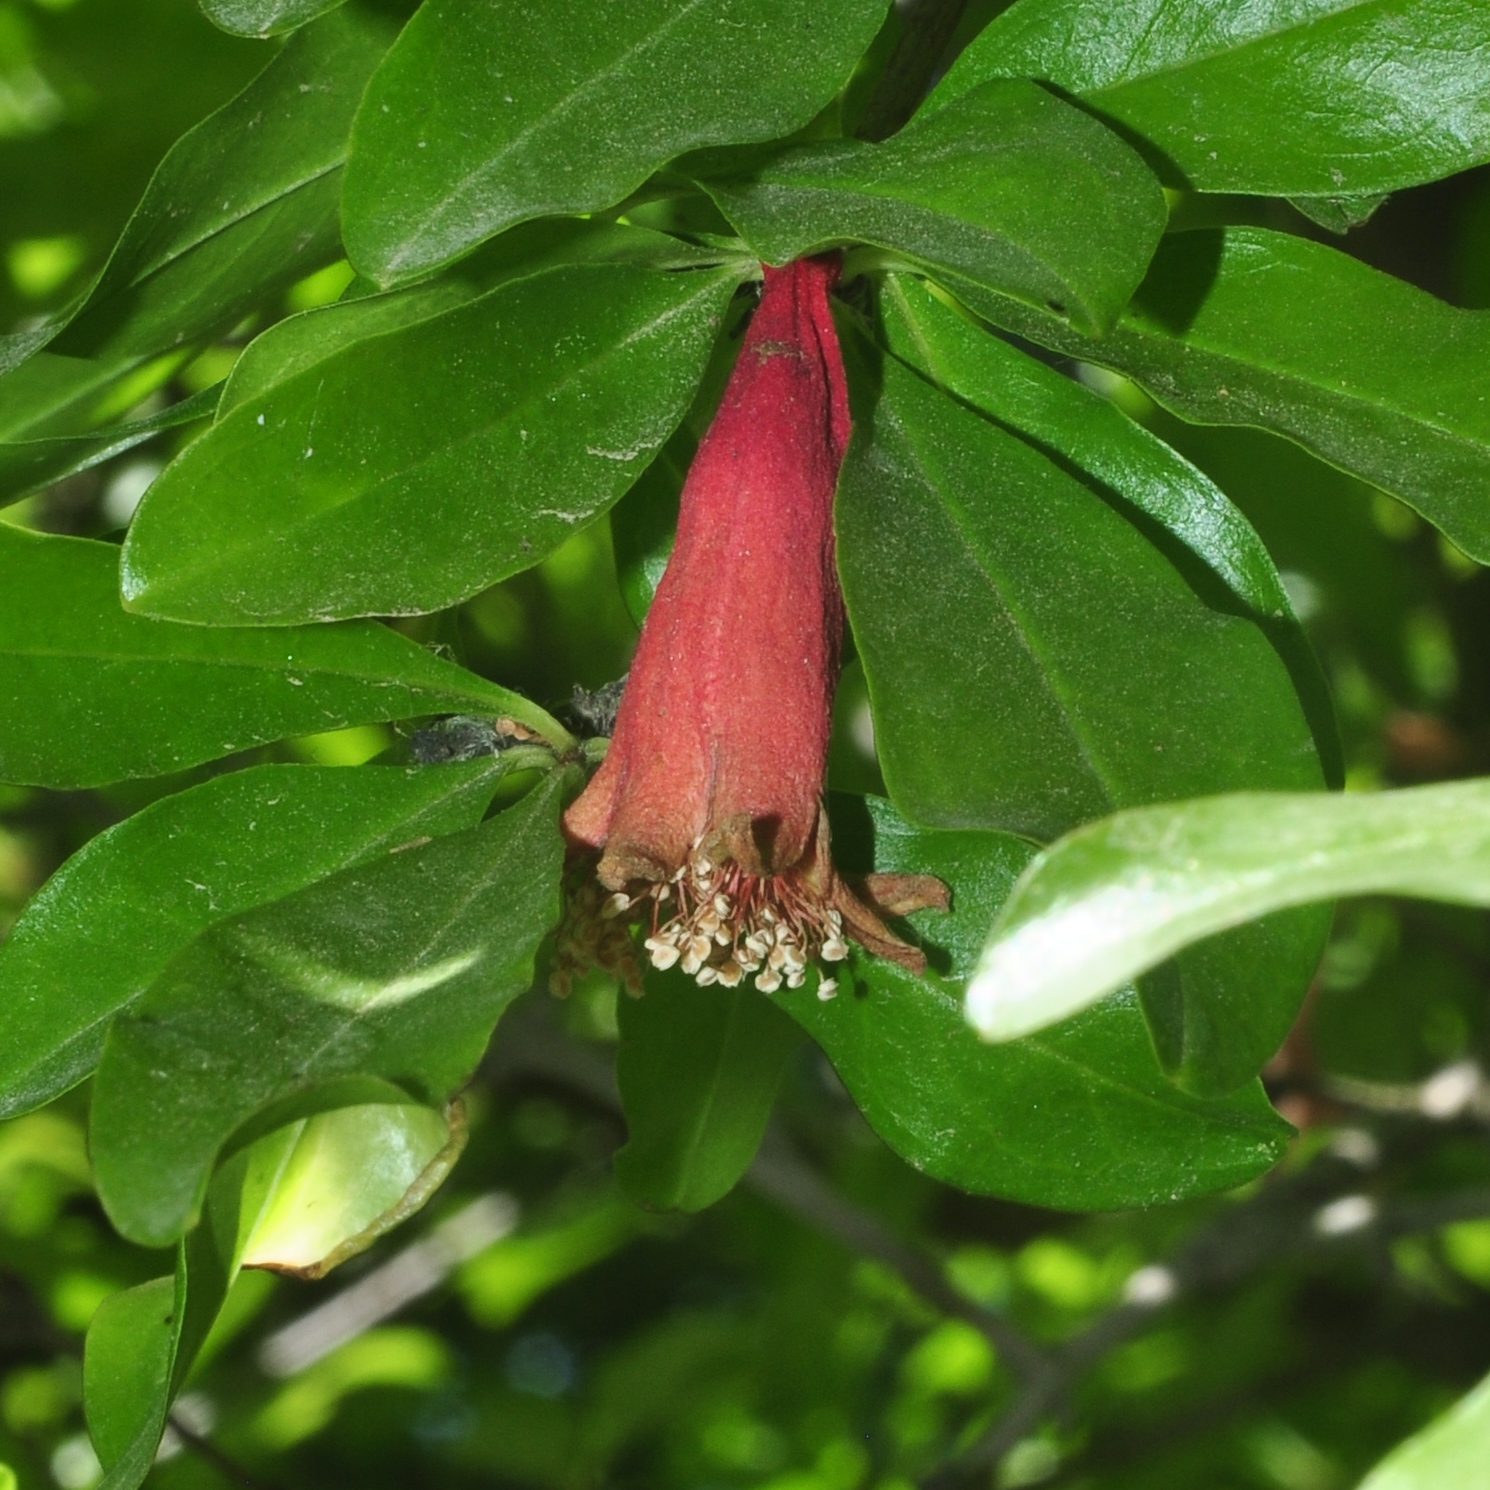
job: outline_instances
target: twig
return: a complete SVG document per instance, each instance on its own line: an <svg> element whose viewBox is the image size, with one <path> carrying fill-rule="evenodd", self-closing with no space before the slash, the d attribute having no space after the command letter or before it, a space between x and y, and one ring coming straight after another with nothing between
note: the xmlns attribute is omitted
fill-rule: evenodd
<svg viewBox="0 0 1490 1490"><path fill-rule="evenodd" d="M988 1470L1057 1409L1087 1371L1116 1347L1146 1328L1159 1310L1186 1296L1217 1291L1290 1254L1321 1251L1435 1229L1452 1222L1490 1216L1490 1186L1472 1186L1432 1196L1412 1196L1384 1204L1361 1190L1360 1175L1327 1154L1305 1171L1274 1182L1249 1200L1223 1211L1214 1222L1179 1248L1169 1262L1144 1268L1130 1278L1124 1299L1063 1344L1047 1370L1029 1377L1010 1408L969 1448L924 1478L921 1490L950 1490L959 1485L985 1483Z"/></svg>
<svg viewBox="0 0 1490 1490"><path fill-rule="evenodd" d="M226 1478L248 1490L276 1490L273 1486L252 1476L248 1471L204 1436L187 1426L178 1415L173 1413L168 1418L169 1429L175 1433L185 1447L218 1470Z"/></svg>
<svg viewBox="0 0 1490 1490"><path fill-rule="evenodd" d="M856 133L865 140L880 141L897 131L912 117L935 78L937 69L967 5L967 0L896 0L904 31L861 117Z"/></svg>

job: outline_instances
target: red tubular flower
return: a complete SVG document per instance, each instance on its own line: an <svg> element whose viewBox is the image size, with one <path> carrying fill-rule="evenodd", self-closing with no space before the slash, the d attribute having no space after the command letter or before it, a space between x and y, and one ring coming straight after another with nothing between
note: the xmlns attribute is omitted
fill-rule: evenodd
<svg viewBox="0 0 1490 1490"><path fill-rule="evenodd" d="M678 964L702 983L736 984L750 973L763 991L802 984L808 962L846 957L845 933L880 954L919 970L925 959L886 930L879 915L946 903L946 887L925 876L871 876L860 898L840 880L831 863L827 820L821 802L843 625L843 604L834 562L833 495L850 428L846 381L827 296L839 272L836 258L816 258L765 270L765 285L717 414L698 449L682 493L675 547L646 619L603 765L563 818L573 847L598 852L597 879L610 893L601 914L615 922L650 916L647 951L658 968ZM560 955L625 966L622 940L591 923Z"/></svg>

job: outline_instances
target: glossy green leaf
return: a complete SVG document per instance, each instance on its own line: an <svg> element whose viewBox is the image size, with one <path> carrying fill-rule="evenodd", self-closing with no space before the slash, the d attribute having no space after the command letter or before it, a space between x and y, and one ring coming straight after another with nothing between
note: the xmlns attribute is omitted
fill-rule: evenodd
<svg viewBox="0 0 1490 1490"><path fill-rule="evenodd" d="M93 467L131 449L163 431L175 429L212 416L222 388L216 386L173 404L159 413L131 421L102 426L84 433L53 436L0 443L0 506L66 477Z"/></svg>
<svg viewBox="0 0 1490 1490"><path fill-rule="evenodd" d="M440 609L538 561L616 500L672 432L691 400L740 269L663 274L624 266L575 266L517 281L462 307L347 346L236 406L162 474L136 515L123 555L123 593L131 609L210 625L281 624L366 614L404 614Z"/></svg>
<svg viewBox="0 0 1490 1490"><path fill-rule="evenodd" d="M569 738L540 708L408 641L387 628L371 622L280 631L206 629L155 621L123 612L117 599L117 549L111 544L40 535L0 526L0 780L64 788L171 771L286 736L430 713L472 710L519 719L562 744Z"/></svg>
<svg viewBox="0 0 1490 1490"><path fill-rule="evenodd" d="M1490 312L1459 310L1330 247L1262 228L1179 233L1165 240L1135 303L1114 332L1100 340L1078 337L1054 319L967 285L956 290L978 313L1039 343L1126 373L1181 417L1201 423L1256 425L1287 436L1323 459L1399 496L1478 560L1490 561L1490 392L1482 371L1490 362Z"/></svg>
<svg viewBox="0 0 1490 1490"><path fill-rule="evenodd" d="M1360 1490L1481 1490L1490 1485L1490 1378L1485 1379L1439 1419L1395 1449L1361 1483Z"/></svg>
<svg viewBox="0 0 1490 1490"><path fill-rule="evenodd" d="M556 827L560 782L552 778L522 802L479 827L357 867L211 928L172 961L144 996L111 1029L95 1081L90 1145L100 1197L118 1229L129 1239L158 1246L181 1235L199 1211L208 1175L223 1146L248 1121L272 1106L282 1123L300 1115L289 1104L347 1105L368 1100L369 1083L428 1105L441 1105L469 1078L504 1007L530 984L537 945L557 920L561 840ZM336 1101L318 1100L328 1085L336 1088Z"/></svg>
<svg viewBox="0 0 1490 1490"><path fill-rule="evenodd" d="M33 898L0 947L0 1021L6 1032L0 1051L0 1117L8 1117L46 1102L88 1074L96 1063L109 1022L151 984L172 957L210 925L423 838L465 829L480 821L504 770L504 757L429 768L264 766L224 775L151 805L87 842Z"/></svg>
<svg viewBox="0 0 1490 1490"><path fill-rule="evenodd" d="M90 1436L99 1459L107 1472L101 1484L112 1490L133 1490L151 1469L164 1426L179 1317L178 1276L166 1276L114 1294L100 1305L89 1326L84 1357L84 1399Z"/></svg>
<svg viewBox="0 0 1490 1490"><path fill-rule="evenodd" d="M988 1038L1007 1039L1064 1018L1194 941L1282 908L1353 895L1392 894L1490 906L1490 782L1478 780L1374 794L1236 794L1128 811L1079 829L1048 849L1030 869L1002 911L969 992L969 1017Z"/></svg>
<svg viewBox="0 0 1490 1490"><path fill-rule="evenodd" d="M773 139L805 126L843 86L884 19L884 0L818 0L807 8L788 0L631 0L623 6L597 6L590 0L426 0L374 77L355 124L345 197L345 232L351 259L364 273L385 284L426 272L520 221L554 213L587 213L617 203L672 157L703 146Z"/></svg>
<svg viewBox="0 0 1490 1490"><path fill-rule="evenodd" d="M242 1250L241 1266L274 1269L310 1279L320 1278L418 1210L445 1179L464 1145L466 1129L459 1103L445 1113L415 1103L355 1105L315 1114L257 1141L250 1147L251 1163L273 1164L274 1181Z"/></svg>
<svg viewBox="0 0 1490 1490"><path fill-rule="evenodd" d="M1309 787L1320 781L1309 733L1286 672L1256 624L1212 597L1109 503L1034 447L961 406L889 358L873 413L861 419L842 475L838 505L840 568L875 710L879 754L892 794L905 811L930 826L1003 828L1047 838L1113 807L1246 784Z"/></svg>
<svg viewBox="0 0 1490 1490"><path fill-rule="evenodd" d="M1286 667L1257 622L1184 547L1153 543L1103 491L1056 465L1041 449L953 402L891 359L869 429L862 424L844 467L838 502L841 573L874 709L879 760L893 799L915 821L945 827L1002 827L1045 839L1118 806L1240 787L1308 788L1323 784L1311 732ZM1328 917L1307 910L1190 953L1170 981L1145 989L1165 1065L1184 1082L1205 1093L1229 1090L1250 1079L1286 1035L1322 951Z"/></svg>
<svg viewBox="0 0 1490 1490"><path fill-rule="evenodd" d="M199 1357L241 1266L278 1267L309 1277L319 1277L420 1207L447 1173L464 1140L464 1122L454 1108L455 1123L429 1108L404 1103L354 1106L317 1114L266 1134L235 1155L212 1180L203 1221L178 1248L176 1274L115 1295L102 1304L88 1332L84 1369L85 1412L109 1490L135 1490L151 1469L171 1408Z"/></svg>
<svg viewBox="0 0 1490 1490"><path fill-rule="evenodd" d="M650 1208L698 1211L729 1193L753 1158L764 1133L786 1061L802 1039L798 1027L752 986L700 988L681 974L650 974L643 997L623 999L619 1011L620 1037L616 1068L629 1142L615 1156L615 1172L622 1189L633 1200Z"/></svg>
<svg viewBox="0 0 1490 1490"><path fill-rule="evenodd" d="M219 1313L238 1268L242 1249L273 1189L275 1177L292 1140L287 1132L264 1139L255 1155L239 1154L213 1179L203 1223L177 1250L175 1273L109 1297L98 1309L89 1325L84 1354L83 1387L86 1419L97 1454L106 1471L97 1490L136 1490L152 1468L170 1408Z"/></svg>
<svg viewBox="0 0 1490 1490"><path fill-rule="evenodd" d="M202 10L212 22L225 30L238 35L264 37L292 30L343 4L346 0L199 0Z"/></svg>
<svg viewBox="0 0 1490 1490"><path fill-rule="evenodd" d="M1166 0L1020 0L993 21L950 71L929 106L994 77L1035 77L1054 83L1150 143L1199 190L1322 196L1383 192L1453 174L1490 158L1490 99L1484 85L1490 62L1490 12L1480 0L1259 0L1255 3L1195 6Z"/></svg>
<svg viewBox="0 0 1490 1490"><path fill-rule="evenodd" d="M51 344L53 352L92 357L145 356L219 333L338 253L340 172L353 113L368 78L392 39L396 25L375 8L358 4L346 6L293 38L244 93L182 137L162 161L96 285Z"/></svg>
<svg viewBox="0 0 1490 1490"><path fill-rule="evenodd" d="M1293 678L1332 784L1340 784L1340 747L1329 690L1266 550L1248 521L1200 471L1100 397L983 331L913 278L892 275L880 302L887 344L969 403L1074 468L1099 492L1115 495L1174 535L1224 582L1268 637ZM1165 1065L1183 1084L1202 1092L1226 1091L1249 1079L1278 1047L1297 1013L1299 997L1318 960L1328 920L1325 913L1307 912L1255 927L1183 953L1178 963L1141 982L1141 996Z"/></svg>
<svg viewBox="0 0 1490 1490"><path fill-rule="evenodd" d="M895 274L886 277L879 305L887 348L980 412L1051 451L1163 526L1205 563L1260 620L1293 623L1293 611L1270 555L1250 523L1206 475L1104 398L985 331L914 276Z"/></svg>
<svg viewBox="0 0 1490 1490"><path fill-rule="evenodd" d="M1166 222L1167 210L1158 181L1127 144L1093 119L1030 82L1006 81L979 87L885 142L836 141L801 146L765 166L748 181L704 183L728 218L761 258L777 263L851 240L874 245L916 264L951 271L987 287L1054 311L1090 333L1109 328L1142 279Z"/></svg>
<svg viewBox="0 0 1490 1490"><path fill-rule="evenodd" d="M359 343L428 320L465 304L509 281L565 265L588 263L626 264L659 271L712 266L732 261L755 273L755 264L739 255L703 249L661 233L617 223L575 219L548 219L516 228L436 278L405 289L347 299L276 322L247 346L234 366L218 410L219 418L266 393L270 388L323 363Z"/></svg>
<svg viewBox="0 0 1490 1490"><path fill-rule="evenodd" d="M1257 1084L1223 1100L1206 1100L1181 1093L1159 1073L1135 997L1127 994L1055 1029L1004 1047L982 1044L962 1017L962 991L988 922L1035 849L1009 834L918 830L874 798L855 821L856 798L835 801L835 852L853 867L936 874L957 888L952 913L918 912L909 923L926 950L932 969L921 978L855 951L841 976L838 997L822 1004L810 988L774 996L821 1045L871 1125L907 1162L948 1183L979 1193L1074 1209L1106 1209L1158 1203L1235 1185L1269 1166L1281 1153L1288 1127L1271 1112Z"/></svg>

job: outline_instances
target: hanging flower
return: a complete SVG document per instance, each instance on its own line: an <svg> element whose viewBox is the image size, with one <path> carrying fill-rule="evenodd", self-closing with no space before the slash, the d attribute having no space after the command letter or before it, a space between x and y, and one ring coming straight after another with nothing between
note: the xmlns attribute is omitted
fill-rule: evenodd
<svg viewBox="0 0 1490 1490"><path fill-rule="evenodd" d="M836 258L815 258L765 270L764 288L715 419L700 445L683 489L675 546L642 630L605 761L564 817L565 834L582 859L571 878L570 913L560 941L557 982L591 961L640 980L626 926L643 921L646 953L656 968L679 967L702 984L736 985L749 975L763 992L802 985L809 963L841 961L849 939L918 971L925 958L886 929L880 916L947 904L946 886L927 876L874 875L852 890L834 870L822 794L843 625L843 604L834 561L832 499L850 428L846 381L827 296L839 272ZM830 998L836 983L824 978L818 992Z"/></svg>

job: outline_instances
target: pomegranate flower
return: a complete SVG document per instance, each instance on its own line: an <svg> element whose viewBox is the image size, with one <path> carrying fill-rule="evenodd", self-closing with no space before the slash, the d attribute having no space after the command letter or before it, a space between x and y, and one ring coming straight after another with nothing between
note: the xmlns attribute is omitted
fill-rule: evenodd
<svg viewBox="0 0 1490 1490"><path fill-rule="evenodd" d="M802 985L809 963L844 959L849 938L914 970L924 966L923 954L891 935L880 916L947 904L946 886L927 876L874 875L852 890L834 871L822 798L843 624L843 604L835 567L831 503L850 429L846 381L827 296L839 272L836 258L815 258L765 270L765 285L717 414L700 445L683 489L675 546L646 619L603 765L564 816L565 835L585 861L571 884L569 917L560 939L557 986L582 965L600 963L640 983L627 925L644 921L646 952L658 969L677 965L701 984L737 985L750 974L763 992ZM837 984L823 977L819 995L830 998Z"/></svg>

